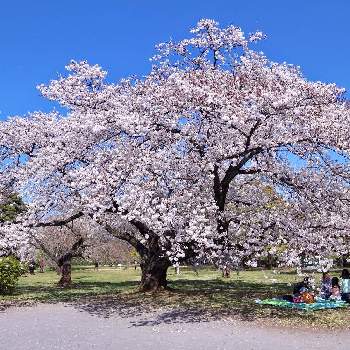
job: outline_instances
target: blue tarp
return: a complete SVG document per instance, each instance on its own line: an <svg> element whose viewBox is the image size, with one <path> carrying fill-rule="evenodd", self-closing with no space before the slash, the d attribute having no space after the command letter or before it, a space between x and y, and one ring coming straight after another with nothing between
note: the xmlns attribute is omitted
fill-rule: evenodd
<svg viewBox="0 0 350 350"><path fill-rule="evenodd" d="M295 303L287 301L281 299L273 298L274 299L256 300L257 303L261 305L268 305L283 308L295 309L311 311L323 310L328 309L345 308L349 306L349 304L343 301L338 300L336 301L319 299L314 303L309 304L303 303Z"/></svg>

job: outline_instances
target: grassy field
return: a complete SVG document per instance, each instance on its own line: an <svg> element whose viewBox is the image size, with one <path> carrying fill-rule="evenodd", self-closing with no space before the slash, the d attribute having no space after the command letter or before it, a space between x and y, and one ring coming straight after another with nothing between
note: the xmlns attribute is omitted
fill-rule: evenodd
<svg viewBox="0 0 350 350"><path fill-rule="evenodd" d="M0 305L23 304L34 302L68 302L86 311L106 317L113 313L124 315L132 315L146 311L151 311L157 309L169 310L177 309L178 313L172 313L172 318L176 317L181 322L223 318L233 318L245 321L262 323L268 326L272 325L302 328L350 328L350 309L310 312L280 309L257 305L255 300L291 293L293 283L301 279L293 271L243 271L238 274L232 273L231 278L225 279L221 277L221 273L215 270L205 269L200 270L198 275L190 269L182 269L180 275L176 275L173 269L169 269L169 285L173 290L154 294L137 293L137 286L140 279L140 271L132 268L126 269L103 267L98 271L94 271L92 267L86 267L75 267L72 274L74 285L68 289L60 289L56 285L59 276L54 272L37 273L20 278L18 287L14 295L1 297ZM317 282L320 276L315 275ZM340 275L337 271L333 275Z"/></svg>

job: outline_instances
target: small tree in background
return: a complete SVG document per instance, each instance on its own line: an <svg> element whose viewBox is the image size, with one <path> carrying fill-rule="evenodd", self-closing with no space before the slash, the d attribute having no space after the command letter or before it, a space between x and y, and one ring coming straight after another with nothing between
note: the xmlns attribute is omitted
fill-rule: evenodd
<svg viewBox="0 0 350 350"><path fill-rule="evenodd" d="M125 264L129 264L135 260L131 255L132 247L127 243L116 238L112 237L105 237L103 240L102 236L88 240L86 243L87 246L83 254L83 257L91 262L106 265L113 265L117 263Z"/></svg>
<svg viewBox="0 0 350 350"><path fill-rule="evenodd" d="M61 226L51 226L41 227L31 231L31 245L40 250L48 260L49 264L54 266L61 275L58 284L63 287L69 286L72 281L71 274L72 258L82 258L96 263L111 264L118 262L126 263L130 262L130 251L131 247L126 243L108 234L103 228L88 217L84 217Z"/></svg>

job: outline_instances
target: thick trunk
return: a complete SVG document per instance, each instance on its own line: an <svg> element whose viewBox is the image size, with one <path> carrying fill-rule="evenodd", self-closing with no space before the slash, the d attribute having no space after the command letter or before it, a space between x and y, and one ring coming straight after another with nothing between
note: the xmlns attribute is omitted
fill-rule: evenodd
<svg viewBox="0 0 350 350"><path fill-rule="evenodd" d="M68 260L64 262L63 263L60 267L61 273L61 277L58 283L59 286L63 287L67 287L71 285L71 262L72 261Z"/></svg>
<svg viewBox="0 0 350 350"><path fill-rule="evenodd" d="M272 269L273 265L273 258L271 254L269 253L268 252L267 261L266 268L270 270Z"/></svg>
<svg viewBox="0 0 350 350"><path fill-rule="evenodd" d="M145 292L154 292L163 289L167 289L167 271L169 266L171 265L169 259L162 257L152 256L151 258L147 257L142 258L141 265L140 263L142 274L140 286L140 291Z"/></svg>
<svg viewBox="0 0 350 350"><path fill-rule="evenodd" d="M79 240L74 243L69 251L62 256L58 259L57 263L60 269L61 275L60 281L58 283L59 286L66 287L70 286L72 281L71 280L71 261L73 257L76 257L81 256L81 251L83 247L84 239L80 236Z"/></svg>

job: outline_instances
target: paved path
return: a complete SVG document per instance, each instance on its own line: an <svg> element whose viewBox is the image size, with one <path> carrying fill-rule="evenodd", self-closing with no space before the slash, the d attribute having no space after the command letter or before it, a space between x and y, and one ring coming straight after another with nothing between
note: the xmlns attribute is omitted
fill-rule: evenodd
<svg viewBox="0 0 350 350"><path fill-rule="evenodd" d="M219 349L248 350L296 350L330 349L345 350L350 350L350 332L331 333L333 332L316 333L311 331L268 329L260 328L252 324L232 321L184 322L171 322L176 311L164 313L151 313L129 317L125 316L111 315L107 317L94 315L81 308L60 304L51 304L32 307L12 308L0 313L0 349L13 350L64 350L89 350L93 349L110 350L166 350L176 350L180 349L193 350Z"/></svg>

